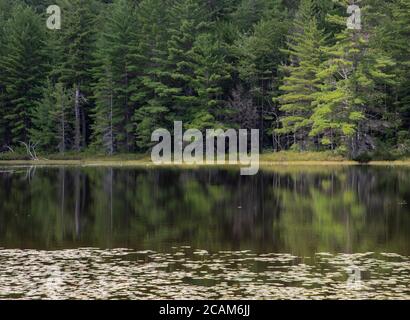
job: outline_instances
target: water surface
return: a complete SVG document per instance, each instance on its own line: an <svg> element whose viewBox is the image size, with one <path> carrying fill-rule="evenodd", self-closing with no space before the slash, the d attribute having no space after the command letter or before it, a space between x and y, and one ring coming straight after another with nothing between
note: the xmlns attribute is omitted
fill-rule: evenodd
<svg viewBox="0 0 410 320"><path fill-rule="evenodd" d="M118 299L179 298L183 299L204 298L312 299L331 298L410 299L410 167L280 167L261 172L253 177L240 176L238 170L209 168L191 170L79 167L4 167L0 169L0 298L99 298Z"/></svg>

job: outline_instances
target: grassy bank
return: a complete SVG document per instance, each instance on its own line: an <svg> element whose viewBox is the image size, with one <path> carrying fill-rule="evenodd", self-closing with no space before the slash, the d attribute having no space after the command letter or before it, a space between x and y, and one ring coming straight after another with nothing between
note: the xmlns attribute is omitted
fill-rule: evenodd
<svg viewBox="0 0 410 320"><path fill-rule="evenodd" d="M79 165L102 166L148 166L152 165L150 154L120 154L111 156L85 153L74 153L60 154L40 155L38 160L35 161L28 159L26 155L21 155L14 153L4 153L0 154L0 165ZM355 165L359 162L349 160L340 155L330 152L297 152L285 151L276 153L265 153L260 155L260 166L287 165ZM394 164L401 165L410 165L410 157L396 161L374 161L369 163L376 165ZM204 164L208 166L213 164Z"/></svg>

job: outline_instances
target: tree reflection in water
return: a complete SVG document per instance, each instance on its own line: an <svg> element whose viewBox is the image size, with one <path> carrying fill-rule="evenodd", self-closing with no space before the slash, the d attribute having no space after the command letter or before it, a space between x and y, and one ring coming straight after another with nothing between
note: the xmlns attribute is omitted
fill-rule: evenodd
<svg viewBox="0 0 410 320"><path fill-rule="evenodd" d="M300 256L310 256L318 252L392 252L406 255L410 254L410 220L408 206L410 194L410 170L406 168L362 167L313 168L271 169L252 177L240 176L237 170L199 169L192 170L73 167L33 167L26 170L19 168L3 168L0 173L0 247L48 249L85 247L147 249L167 252L171 247L187 245L211 251L248 249L258 253L267 252L291 253Z"/></svg>

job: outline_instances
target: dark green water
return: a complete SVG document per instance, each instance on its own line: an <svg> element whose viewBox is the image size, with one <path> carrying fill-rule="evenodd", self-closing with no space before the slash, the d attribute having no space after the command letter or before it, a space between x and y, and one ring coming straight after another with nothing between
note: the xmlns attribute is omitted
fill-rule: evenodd
<svg viewBox="0 0 410 320"><path fill-rule="evenodd" d="M410 298L410 168L368 167L343 167L333 168L293 167L264 171L253 177L240 176L237 170L202 169L196 170L156 169L53 167L44 168L2 167L0 178L0 298L216 298L311 299L328 298Z"/></svg>

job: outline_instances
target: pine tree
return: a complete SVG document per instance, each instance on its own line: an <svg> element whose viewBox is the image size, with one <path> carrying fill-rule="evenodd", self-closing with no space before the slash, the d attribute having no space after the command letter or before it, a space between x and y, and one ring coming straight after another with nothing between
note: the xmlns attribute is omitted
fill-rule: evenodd
<svg viewBox="0 0 410 320"><path fill-rule="evenodd" d="M250 32L255 25L274 8L278 10L277 1L267 0L241 0L241 2L237 5L237 9L231 14L232 19L242 32L246 33Z"/></svg>
<svg viewBox="0 0 410 320"><path fill-rule="evenodd" d="M4 72L0 72L0 151L4 149L7 142L7 121L5 120L6 112L6 98ZM11 7L8 0L0 0L0 60L5 56L6 32L7 17L7 13L11 11Z"/></svg>
<svg viewBox="0 0 410 320"><path fill-rule="evenodd" d="M196 101L194 104L197 108L189 108L188 113L190 120L187 125L200 130L210 128L223 127L222 123L223 117L226 112L226 89L231 76L232 66L225 61L225 55L226 49L221 41L217 37L212 36L209 32L198 36L192 49L191 55L194 67L194 71L193 86L196 93Z"/></svg>
<svg viewBox="0 0 410 320"><path fill-rule="evenodd" d="M36 142L41 149L48 152L58 151L63 153L68 149L69 141L68 137L71 129L71 120L69 115L70 101L70 94L66 91L61 83L54 85L49 79L43 90L42 99L37 103L32 111L31 118L34 126L30 129L30 134L31 140Z"/></svg>
<svg viewBox="0 0 410 320"><path fill-rule="evenodd" d="M141 77L136 86L141 88L138 94L134 95L134 99L139 105L135 115L137 126L137 142L140 148L150 147L150 135L158 126L171 128L174 119L183 120L186 124L192 119L192 115L200 109L198 93L195 87L197 60L198 56L194 52L194 48L197 37L205 31L204 19L206 11L200 1L194 0L177 0L171 3L169 9L164 12L155 0L142 1L140 8L142 13L147 13L143 18L140 14L141 27L149 36L140 36L141 44L138 51L142 57Z"/></svg>
<svg viewBox="0 0 410 320"><path fill-rule="evenodd" d="M312 123L310 118L313 112L313 108L312 103L315 99L315 95L319 90L320 81L317 76L323 57L322 49L325 39L322 32L318 27L314 11L314 4L312 0L302 0L294 24L293 32L288 44L291 64L285 67L285 71L288 75L283 79L284 83L280 88L283 93L278 99L281 105L280 111L284 114L281 119L282 127L276 130L277 133L282 134L291 135L291 139L290 143L293 144L293 148L297 147L305 150L308 146L308 138Z"/></svg>
<svg viewBox="0 0 410 320"><path fill-rule="evenodd" d="M45 49L45 41L44 26L39 16L35 14L33 10L27 6L17 5L12 9L10 19L5 27L5 40L3 56L0 62L0 70L2 70L3 92L2 102L5 114L3 120L5 120L6 132L4 138L4 144L17 144L20 142L29 142L29 130L32 124L30 114L36 104L41 98L41 88L45 80L46 69L45 64L46 60Z"/></svg>
<svg viewBox="0 0 410 320"><path fill-rule="evenodd" d="M119 117L118 112L114 105L114 85L112 67L110 62L105 62L99 67L98 74L99 78L95 86L95 96L94 96L96 103L93 113L94 122L92 127L93 133L93 145L99 150L103 148L110 156L117 150L118 127L121 117Z"/></svg>
<svg viewBox="0 0 410 320"><path fill-rule="evenodd" d="M169 127L172 120L170 113L170 97L175 91L168 87L169 79L167 61L167 42L169 38L169 9L173 1L153 0L143 0L139 5L137 11L138 31L137 40L132 49L132 53L134 58L134 62L132 70L136 76L131 82L133 92L131 99L136 105L136 110L134 116L136 140L137 145L142 151L151 146L151 133L158 128Z"/></svg>
<svg viewBox="0 0 410 320"><path fill-rule="evenodd" d="M230 16L231 15L236 11L238 6L241 2L241 0L208 0L204 4L208 13L209 13L209 17L214 21L223 20L228 20Z"/></svg>
<svg viewBox="0 0 410 320"><path fill-rule="evenodd" d="M31 113L31 119L34 127L30 129L30 134L31 140L35 141L42 150L53 150L56 144L55 138L54 123L52 118L50 115L55 105L54 91L55 89L50 81L47 81L47 85L43 90L42 98L41 101L37 102Z"/></svg>
<svg viewBox="0 0 410 320"><path fill-rule="evenodd" d="M59 81L63 83L66 88L73 88L74 98L73 112L75 117L73 146L74 150L78 151L85 147L87 143L88 129L90 101L89 102L92 80L91 71L92 67L95 38L96 7L94 0L61 0L60 6L64 14L63 25L61 30L60 41L59 45L64 48L61 59L62 64L59 66L61 77Z"/></svg>
<svg viewBox="0 0 410 320"><path fill-rule="evenodd" d="M391 22L387 21L384 26L384 36L380 45L384 47L390 53L397 63L395 71L397 82L393 97L394 97L394 101L393 101L401 115L403 123L403 129L409 132L410 122L410 50L409 46L410 32L410 0L396 0L391 5Z"/></svg>
<svg viewBox="0 0 410 320"><path fill-rule="evenodd" d="M346 28L336 36L336 44L325 49L327 59L323 64L318 75L322 82L321 90L316 96L314 113L311 118L313 126L310 136L320 136L322 144L327 145L331 148L339 147L341 151L346 152L353 158L366 151L375 147L369 134L374 127L374 115L377 111L377 106L383 98L382 86L386 83L391 83L393 77L387 72L395 63L381 51L369 46L369 39L372 31L363 27L359 30ZM332 20L342 26L346 25L346 17L338 16L331 16ZM351 2L345 1L345 7Z"/></svg>
<svg viewBox="0 0 410 320"><path fill-rule="evenodd" d="M35 142L45 152L84 150L91 141L95 151L107 153L145 151L152 146L151 133L158 128L172 129L174 120L182 120L186 126L201 129L235 127L260 129L262 149L272 138L274 150L292 148L339 149L353 158L374 148L407 146L401 150L410 150L410 52L408 44L410 32L410 0L146 0L56 0L62 11L62 30L46 29L45 7L55 3L51 0L0 0L0 153L22 142ZM362 30L346 30L347 5L359 3L362 13Z"/></svg>
<svg viewBox="0 0 410 320"><path fill-rule="evenodd" d="M169 78L168 87L168 91L171 102L171 107L176 116L184 119L190 108L194 108L198 107L194 82L196 65L193 56L193 49L197 36L205 31L205 24L204 20L205 10L201 3L195 0L178 0L170 10L171 21L170 24L170 38L167 44L168 46L167 69L166 74Z"/></svg>
<svg viewBox="0 0 410 320"><path fill-rule="evenodd" d="M49 5L55 4L55 1L51 0L24 0L21 2L23 2L31 7L38 13L44 13Z"/></svg>
<svg viewBox="0 0 410 320"><path fill-rule="evenodd" d="M134 76L132 71L135 58L133 57L132 44L137 40L136 35L135 11L132 3L128 0L116 0L109 8L109 15L105 18L106 22L102 33L98 43L96 54L96 62L97 66L93 69L94 78L96 79L96 84L94 90L96 97L96 105L94 111L93 137L99 142L106 146L107 151L111 154L119 150L129 152L133 150L135 145L133 120L134 108L131 98L132 94L132 88L131 81Z"/></svg>
<svg viewBox="0 0 410 320"><path fill-rule="evenodd" d="M278 67L286 57L279 49L284 46L285 37L289 27L288 20L289 18L283 5L281 0L276 1L270 1L264 14L260 21L255 24L252 32L241 35L233 47L236 58L236 69L242 83L235 86L249 92L241 92L240 96L246 97L251 96L253 104L259 116L258 127L262 133L260 136L260 144L263 149L264 143L264 137L266 133L271 134L278 114L276 105L272 104L272 97L277 95L279 79L279 72ZM240 119L240 114L235 117ZM235 111L239 112L240 108Z"/></svg>

